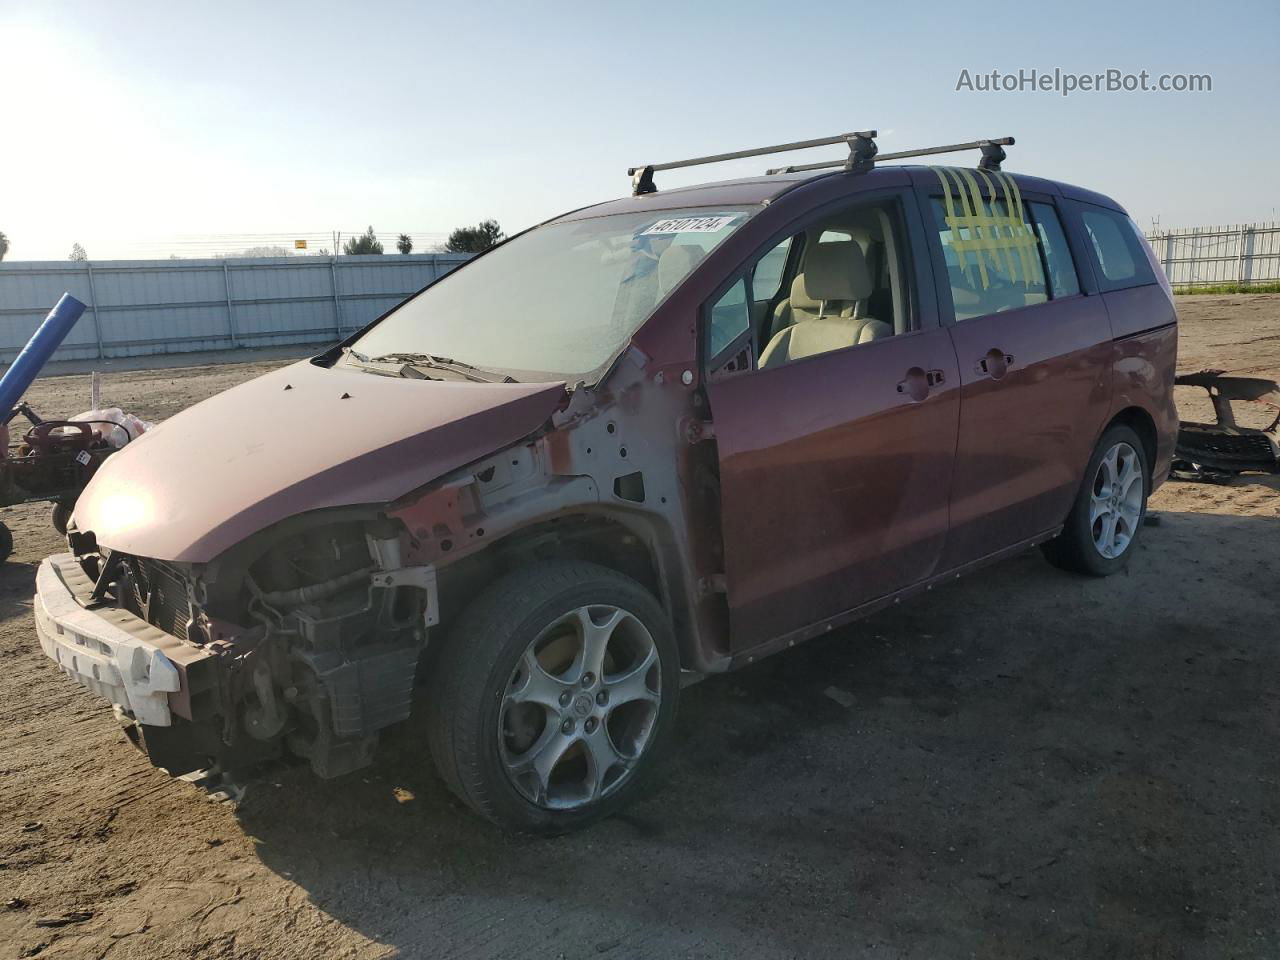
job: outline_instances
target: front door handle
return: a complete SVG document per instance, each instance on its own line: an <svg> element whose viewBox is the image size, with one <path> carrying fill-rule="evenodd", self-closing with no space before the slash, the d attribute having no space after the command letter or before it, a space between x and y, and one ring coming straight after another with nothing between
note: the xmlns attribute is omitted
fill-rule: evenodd
<svg viewBox="0 0 1280 960"><path fill-rule="evenodd" d="M975 368L975 372L984 374L995 380L1002 379L1014 363L1014 357L997 348L991 348L978 362Z"/></svg>

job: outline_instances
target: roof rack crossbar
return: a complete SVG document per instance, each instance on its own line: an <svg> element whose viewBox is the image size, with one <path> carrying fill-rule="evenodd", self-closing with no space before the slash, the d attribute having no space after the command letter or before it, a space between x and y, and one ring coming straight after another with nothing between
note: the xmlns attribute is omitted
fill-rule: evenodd
<svg viewBox="0 0 1280 960"><path fill-rule="evenodd" d="M856 167L859 163L870 162L867 152L869 143L872 157L875 149L873 138L878 134L874 130L853 132L832 136L706 156L676 161L630 167L627 172L633 179L633 195L656 192L653 177L654 172L804 149L847 142L850 148L850 158L830 165Z"/></svg>
<svg viewBox="0 0 1280 960"><path fill-rule="evenodd" d="M1003 137L894 152L874 156L874 160L879 161L892 160L956 152L972 149L981 149L983 156L978 167L987 170L1000 170L1000 163L1007 158L1002 146L1013 145L1016 140L1012 137ZM848 165L846 160L834 160L800 165L793 165L769 169L766 174L770 175L842 167Z"/></svg>

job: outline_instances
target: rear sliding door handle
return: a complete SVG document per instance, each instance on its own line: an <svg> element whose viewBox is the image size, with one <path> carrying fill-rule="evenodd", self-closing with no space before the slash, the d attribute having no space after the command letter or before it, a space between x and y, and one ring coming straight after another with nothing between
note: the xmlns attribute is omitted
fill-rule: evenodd
<svg viewBox="0 0 1280 960"><path fill-rule="evenodd" d="M906 378L898 383L896 387L897 393L908 395L913 402L920 402L927 398L932 387L942 384L945 378L944 371L938 369L924 370L918 367L912 367L906 373Z"/></svg>
<svg viewBox="0 0 1280 960"><path fill-rule="evenodd" d="M1014 357L996 348L991 348L978 362L975 368L975 372L987 375L993 379L1001 379L1015 362Z"/></svg>

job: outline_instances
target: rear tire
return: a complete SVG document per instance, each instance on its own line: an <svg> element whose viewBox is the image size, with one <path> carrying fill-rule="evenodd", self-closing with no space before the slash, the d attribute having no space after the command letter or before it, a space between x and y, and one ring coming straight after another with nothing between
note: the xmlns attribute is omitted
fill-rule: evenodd
<svg viewBox="0 0 1280 960"><path fill-rule="evenodd" d="M12 533L6 525L0 522L0 563L4 562L9 558L13 551L14 543Z"/></svg>
<svg viewBox="0 0 1280 960"><path fill-rule="evenodd" d="M1106 577L1126 567L1142 528L1150 489L1150 467L1142 440L1132 428L1118 423L1104 433L1089 461L1082 484L1061 535L1041 546L1045 557L1058 568L1097 577Z"/></svg>
<svg viewBox="0 0 1280 960"><path fill-rule="evenodd" d="M654 597L637 582L612 570L591 563L555 562L522 569L503 577L473 601L450 629L429 676L428 738L432 754L443 780L460 799L482 816L509 830L544 834L564 833L614 813L644 790L673 733L679 685L678 650L666 615Z"/></svg>

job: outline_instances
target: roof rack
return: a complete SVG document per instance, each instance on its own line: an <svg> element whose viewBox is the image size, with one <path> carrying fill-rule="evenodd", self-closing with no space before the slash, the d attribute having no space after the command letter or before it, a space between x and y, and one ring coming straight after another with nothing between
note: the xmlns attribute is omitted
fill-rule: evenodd
<svg viewBox="0 0 1280 960"><path fill-rule="evenodd" d="M644 165L628 168L628 175L633 178L633 196L656 192L657 188L653 180L653 172L725 161L842 143L849 144L850 155L846 162L855 170L858 163L870 163L875 154L876 149L873 138L877 135L876 131L870 130L769 146L663 163Z"/></svg>
<svg viewBox="0 0 1280 960"><path fill-rule="evenodd" d="M780 167L767 170L767 175L842 167L853 172L865 172L874 168L876 160L891 160L977 149L983 151L979 167L985 170L998 170L1006 155L1002 147L1016 143L1013 137L994 138L883 154L879 154L875 140L878 131L868 130L688 159L627 168L632 179L634 196L657 192L653 177L656 171L667 170L843 143L847 144L850 152L846 159Z"/></svg>

